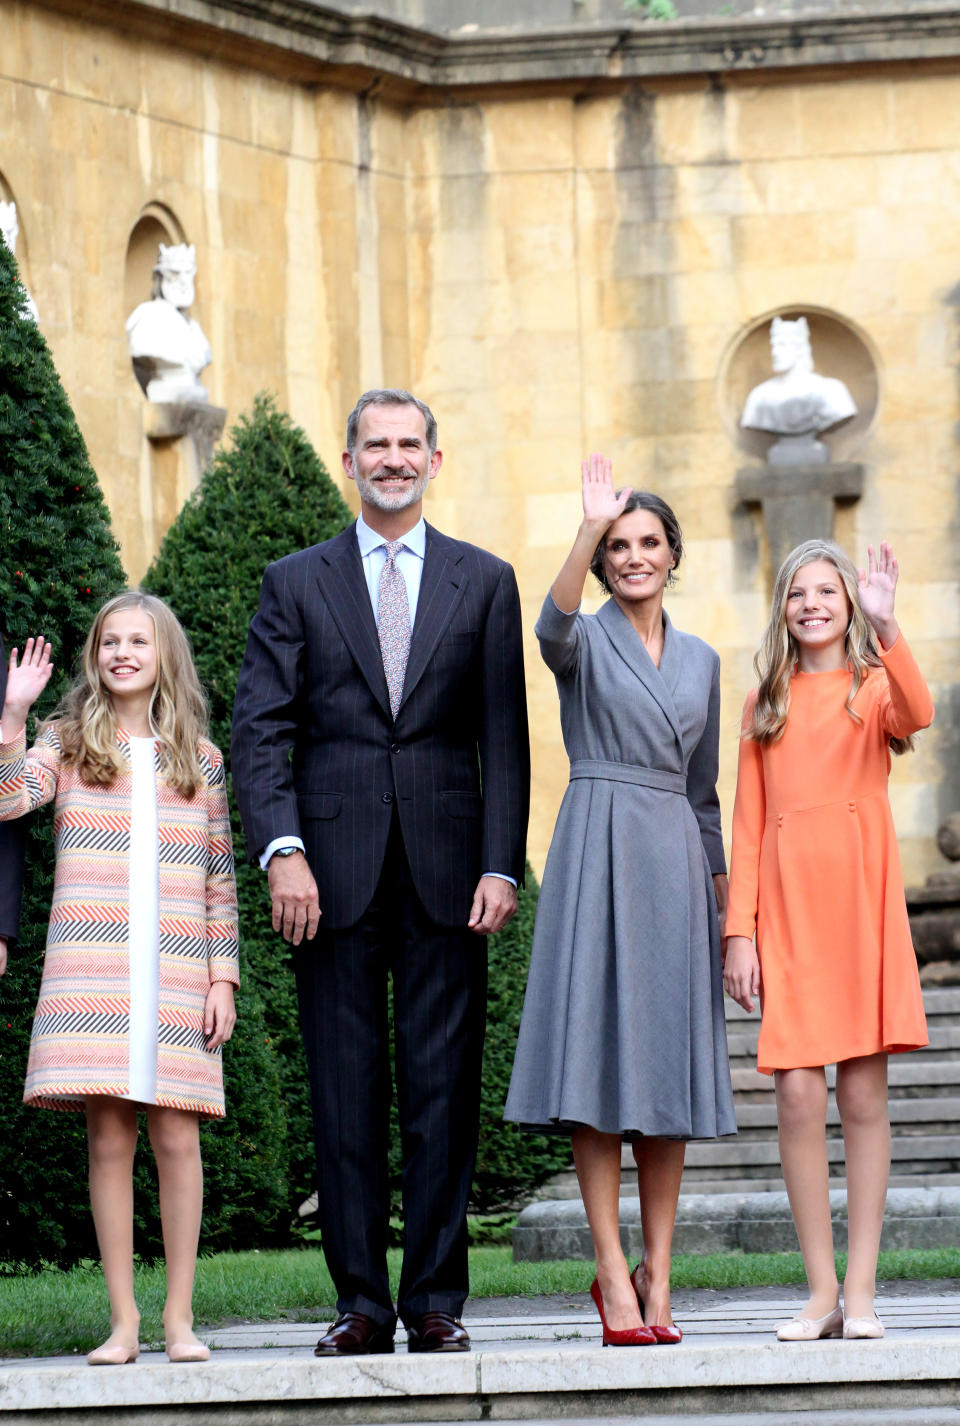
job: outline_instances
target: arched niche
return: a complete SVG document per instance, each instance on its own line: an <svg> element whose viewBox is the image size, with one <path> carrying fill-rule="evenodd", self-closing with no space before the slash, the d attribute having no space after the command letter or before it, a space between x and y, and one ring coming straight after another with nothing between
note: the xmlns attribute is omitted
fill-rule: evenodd
<svg viewBox="0 0 960 1426"><path fill-rule="evenodd" d="M835 311L807 303L782 306L754 319L734 336L723 355L718 375L717 392L721 416L729 438L742 452L762 460L777 437L767 432L743 428L740 420L748 392L772 375L770 347L770 326L775 316L792 320L803 315L807 319L816 371L822 375L841 378L856 403L857 415L837 428L819 434L834 461L846 461L864 443L873 426L880 401L879 360L870 338L855 322Z"/></svg>
<svg viewBox="0 0 960 1426"><path fill-rule="evenodd" d="M23 210L3 172L0 169L0 201L6 203L13 202L16 206L18 229L15 254L21 280L26 288L30 290L30 276L28 254L28 242L25 230Z"/></svg>
<svg viewBox="0 0 960 1426"><path fill-rule="evenodd" d="M139 485L142 546L138 559L128 565L137 578L158 548L164 534L200 478L221 435L227 412L222 408L206 404L144 401L138 392L136 402L141 416L143 435L141 447ZM131 231L126 250L124 273L124 319L154 296L152 276L161 243L168 246L188 243L187 235L174 213L162 203L151 202L142 209ZM145 396L150 372L133 358L130 369ZM132 382L123 399L131 401L136 388Z"/></svg>
<svg viewBox="0 0 960 1426"><path fill-rule="evenodd" d="M807 538L836 539L837 510L850 508L863 495L867 467L850 459L866 440L874 424L880 403L880 369L877 354L867 334L849 319L836 312L807 303L786 305L756 318L734 336L721 361L716 384L721 416L730 441L754 461L736 471L735 492L743 507L759 507L766 550L767 586L772 587L774 575L789 550ZM842 381L855 402L856 415L833 428L817 432L817 445L825 445L828 459L771 462L768 454L775 443L785 444L779 435L739 425L748 393L773 375L770 342L771 322L777 317L793 321L802 316L807 320L815 372Z"/></svg>
<svg viewBox="0 0 960 1426"><path fill-rule="evenodd" d="M126 316L142 302L149 300L152 295L152 272L156 262L160 244L180 244L187 241L183 228L170 209L159 203L150 203L144 207L131 232L127 247L124 275L124 311Z"/></svg>

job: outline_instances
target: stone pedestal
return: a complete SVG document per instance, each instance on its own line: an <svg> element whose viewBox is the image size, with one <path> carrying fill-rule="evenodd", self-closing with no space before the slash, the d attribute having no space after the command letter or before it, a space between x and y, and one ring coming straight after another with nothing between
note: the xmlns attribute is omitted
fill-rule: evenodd
<svg viewBox="0 0 960 1426"><path fill-rule="evenodd" d="M182 442L179 454L185 465L189 488L194 488L212 458L215 444L222 435L227 413L226 409L203 403L148 403L145 419L145 435L157 447Z"/></svg>
<svg viewBox="0 0 960 1426"><path fill-rule="evenodd" d="M171 403L146 403L143 408L144 439L141 460L141 508L148 535L147 547L155 549L212 460L215 445L223 433L227 413L226 409L203 403Z"/></svg>
<svg viewBox="0 0 960 1426"><path fill-rule="evenodd" d="M774 574L790 550L807 539L833 539L835 503L839 501L855 501L863 494L864 468L861 464L826 463L775 468L769 466L741 468L737 473L735 492L743 503L761 505L769 544L772 567Z"/></svg>

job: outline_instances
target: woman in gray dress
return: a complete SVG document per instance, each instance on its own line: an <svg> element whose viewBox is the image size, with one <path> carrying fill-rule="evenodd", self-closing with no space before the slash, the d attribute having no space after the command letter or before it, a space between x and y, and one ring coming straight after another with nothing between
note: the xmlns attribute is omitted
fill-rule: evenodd
<svg viewBox="0 0 960 1426"><path fill-rule="evenodd" d="M592 1291L604 1324L604 1343L622 1345L681 1340L669 1307L671 1241L687 1140L736 1133L724 1024L720 926L728 891L718 803L719 658L709 645L674 628L663 609L663 593L682 555L681 531L669 506L653 494L613 490L611 461L595 454L582 467L583 518L570 553L546 598L536 630L544 659L556 676L570 777L543 876L523 1017L505 1117L532 1130L568 1133L595 1249L597 1272ZM621 1140L630 1140L638 1176L645 1255L631 1277L618 1237ZM594 617L578 612L586 576L591 568L611 597Z"/></svg>

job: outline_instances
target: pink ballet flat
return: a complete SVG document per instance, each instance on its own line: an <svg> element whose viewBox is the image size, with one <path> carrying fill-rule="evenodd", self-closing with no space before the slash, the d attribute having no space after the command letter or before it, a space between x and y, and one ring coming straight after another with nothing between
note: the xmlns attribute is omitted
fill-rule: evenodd
<svg viewBox="0 0 960 1426"><path fill-rule="evenodd" d="M209 1360L211 1355L210 1348L202 1342L195 1342L166 1344L165 1350L170 1362L176 1364L205 1362Z"/></svg>
<svg viewBox="0 0 960 1426"><path fill-rule="evenodd" d="M778 1327L776 1333L778 1340L785 1342L806 1341L840 1337L844 1330L842 1309L838 1306L822 1317L814 1319L800 1317L791 1319Z"/></svg>
<svg viewBox="0 0 960 1426"><path fill-rule="evenodd" d="M120 1344L111 1344L107 1342L92 1350L87 1356L87 1363L92 1366L115 1366L135 1363L139 1354L139 1347L130 1349Z"/></svg>

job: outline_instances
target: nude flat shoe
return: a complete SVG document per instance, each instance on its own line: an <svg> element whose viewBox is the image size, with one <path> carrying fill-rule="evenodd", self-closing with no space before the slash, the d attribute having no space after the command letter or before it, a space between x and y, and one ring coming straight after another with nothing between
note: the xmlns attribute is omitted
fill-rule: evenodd
<svg viewBox="0 0 960 1426"><path fill-rule="evenodd" d="M799 1317L791 1319L778 1327L776 1333L777 1339L784 1342L811 1341L826 1338L839 1338L844 1330L842 1309L839 1305L818 1320Z"/></svg>
<svg viewBox="0 0 960 1426"><path fill-rule="evenodd" d="M210 1348L202 1342L193 1342L189 1343L173 1343L165 1345L165 1350L170 1362L176 1364L207 1362L210 1358Z"/></svg>
<svg viewBox="0 0 960 1426"><path fill-rule="evenodd" d="M132 1350L120 1344L113 1344L105 1343L90 1352L87 1356L87 1363L92 1366L113 1366L134 1363L138 1359L139 1347Z"/></svg>
<svg viewBox="0 0 960 1426"><path fill-rule="evenodd" d="M885 1334L885 1328L875 1313L872 1317L857 1317L845 1318L843 1324L843 1338L847 1340L860 1339L876 1339L883 1338Z"/></svg>

